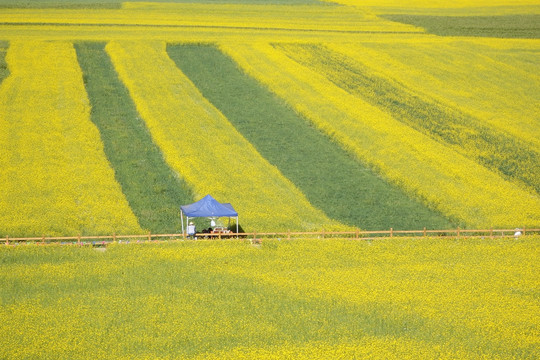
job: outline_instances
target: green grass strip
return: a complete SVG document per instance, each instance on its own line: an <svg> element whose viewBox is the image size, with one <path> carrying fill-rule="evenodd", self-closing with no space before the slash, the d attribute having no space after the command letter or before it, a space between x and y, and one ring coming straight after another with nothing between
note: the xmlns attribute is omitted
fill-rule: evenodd
<svg viewBox="0 0 540 360"><path fill-rule="evenodd" d="M406 229L427 227L438 228L450 226L449 222L420 203L410 199L400 190L386 183L369 169L358 162L338 145L314 128L279 99L256 81L242 72L231 59L212 46L198 45L174 45L168 47L168 53L178 66L195 84L199 89L257 149L264 157L274 165L300 189L312 203L337 220L365 229L397 228Z"/></svg>
<svg viewBox="0 0 540 360"><path fill-rule="evenodd" d="M76 43L77 55L83 72L86 87L92 107L91 119L100 130L106 154L115 170L117 180L121 185L124 193L141 226L154 233L175 232L181 230L180 211L179 206L193 202L193 196L189 188L166 164L160 151L153 141L144 122L139 116L127 90L119 79L104 49L105 43Z"/></svg>
<svg viewBox="0 0 540 360"><path fill-rule="evenodd" d="M392 21L400 22L425 28L430 33L443 36L464 36L487 37L510 38L530 38L535 39L540 38L540 15L536 14L511 15L499 16L442 16L420 15L394 14L396 15L382 15L380 16Z"/></svg>
<svg viewBox="0 0 540 360"><path fill-rule="evenodd" d="M5 57L6 57L7 50L9 46L9 42L7 41L0 41L0 83L6 78L9 76L10 72L7 65Z"/></svg>
<svg viewBox="0 0 540 360"><path fill-rule="evenodd" d="M477 119L456 109L440 104L435 101L420 97L399 84L376 74L365 66L358 62L318 45L276 45L279 49L283 49L294 60L323 74L331 81L352 94L362 97L372 104L387 111L396 119L440 141L456 147L465 155L488 168L499 172L511 179L520 181L531 187L540 193L540 162L539 153L518 139L486 125Z"/></svg>

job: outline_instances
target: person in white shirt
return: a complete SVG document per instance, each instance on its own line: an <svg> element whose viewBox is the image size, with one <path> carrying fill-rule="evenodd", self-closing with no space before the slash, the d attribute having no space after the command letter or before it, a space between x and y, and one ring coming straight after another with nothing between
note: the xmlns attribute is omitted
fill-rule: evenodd
<svg viewBox="0 0 540 360"><path fill-rule="evenodd" d="M196 232L196 228L193 222L190 222L187 228L187 233L189 237L193 238L195 236Z"/></svg>

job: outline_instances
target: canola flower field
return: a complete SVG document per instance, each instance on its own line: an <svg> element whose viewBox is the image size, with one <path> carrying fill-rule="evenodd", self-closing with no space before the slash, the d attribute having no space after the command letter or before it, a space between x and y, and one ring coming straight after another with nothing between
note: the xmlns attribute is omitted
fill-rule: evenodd
<svg viewBox="0 0 540 360"><path fill-rule="evenodd" d="M360 229L529 228L540 228L539 138L540 90L540 3L536 0L173 0L162 1L0 0L0 237L31 236L169 233L181 231L179 206L195 201L208 193L238 209L241 229L248 231L292 231ZM528 235L517 238L399 238L366 240L326 239L198 241L116 242L101 247L28 244L0 246L0 359L540 359L539 235Z"/></svg>
<svg viewBox="0 0 540 360"><path fill-rule="evenodd" d="M0 70L1 154L0 236L33 236L180 231L179 205L195 201L209 193L220 201L229 202L240 212L240 225L244 230L269 231L364 228L370 229L539 227L540 223L539 143L539 39L533 24L540 11L537 1L461 1L456 3L419 1L312 1L184 1L112 2L107 5L86 1L29 1L23 6L6 0L0 2ZM215 49L205 55L235 66L219 68L225 77L240 73L252 82L253 94L265 92L278 100L261 102L258 111L269 114L284 114L282 121L257 115L248 95L218 80L197 88L203 70L181 62L181 46ZM478 36L452 36L456 23L477 21ZM445 36L430 33L432 17L447 18ZM243 98L236 106L245 112L226 110L227 98ZM261 118L249 128L242 125L250 116ZM280 126L292 133L280 139ZM506 38L507 28L520 30ZM335 162L336 171L325 164Z"/></svg>
<svg viewBox="0 0 540 360"><path fill-rule="evenodd" d="M0 142L1 154L0 161L2 190L0 194L0 221L3 231L9 234L25 235L25 228L34 233L48 233L58 235L76 235L82 231L90 233L104 233L132 231L141 231L139 225L114 177L114 173L104 153L98 130L89 122L90 108L73 44L66 42L45 42L11 41L6 60L11 74L2 84L0 91Z"/></svg>
<svg viewBox="0 0 540 360"><path fill-rule="evenodd" d="M138 244L114 243L101 252L91 247L22 245L0 247L0 346L3 357L11 359L53 358L58 359L339 359L534 359L540 357L538 325L540 321L539 290L539 236L526 235L520 238L478 239L399 238L369 241L341 240L265 240L257 246L245 241L179 241Z"/></svg>

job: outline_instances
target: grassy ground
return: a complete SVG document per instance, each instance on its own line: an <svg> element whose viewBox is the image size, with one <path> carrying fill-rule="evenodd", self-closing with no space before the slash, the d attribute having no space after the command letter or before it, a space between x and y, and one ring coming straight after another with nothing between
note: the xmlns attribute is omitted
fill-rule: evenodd
<svg viewBox="0 0 540 360"><path fill-rule="evenodd" d="M105 249L28 245L0 247L0 345L5 358L106 359L132 358L235 359L290 359L347 358L396 359L401 358L518 359L537 358L539 354L535 341L539 322L538 291L538 236L518 239L389 239L370 242L345 240L268 240L257 246L242 241L220 242L176 242L152 244L113 244Z"/></svg>
<svg viewBox="0 0 540 360"><path fill-rule="evenodd" d="M4 79L9 75L9 71L5 58L7 50L9 46L9 42L5 41L0 41L0 84L3 79Z"/></svg>
<svg viewBox="0 0 540 360"><path fill-rule="evenodd" d="M382 15L385 19L409 24L425 28L430 33L443 36L470 36L489 37L512 38L540 38L540 15L534 14L495 16L443 16L394 14L396 15Z"/></svg>
<svg viewBox="0 0 540 360"><path fill-rule="evenodd" d="M166 164L160 151L153 142L145 123L138 114L127 90L119 79L104 49L105 43L78 43L76 46L79 62L83 71L86 87L92 107L92 120L99 128L107 156L115 170L115 174L132 209L142 227L154 233L177 232L181 230L180 213L180 206L194 202L190 188Z"/></svg>
<svg viewBox="0 0 540 360"><path fill-rule="evenodd" d="M210 100L256 148L265 157L306 194L311 203L325 211L329 216L364 229L379 229L383 228L416 229L424 227L441 228L451 226L448 221L409 198L398 189L389 185L343 150L335 143L311 126L301 117L253 79L242 73L230 59L212 46L179 45L168 47L168 52L179 67L189 76L206 98Z"/></svg>

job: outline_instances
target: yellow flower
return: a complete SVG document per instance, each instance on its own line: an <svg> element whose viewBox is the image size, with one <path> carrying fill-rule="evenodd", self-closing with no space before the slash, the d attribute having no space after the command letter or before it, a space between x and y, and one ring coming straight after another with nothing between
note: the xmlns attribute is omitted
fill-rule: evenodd
<svg viewBox="0 0 540 360"><path fill-rule="evenodd" d="M0 181L2 188L0 195L0 230L6 235L67 235L124 232L132 233L141 231L136 219L122 193L104 153L98 130L91 122L89 103L73 45L66 42L50 42L14 41L8 49L7 60L11 74L0 86L0 166Z"/></svg>

